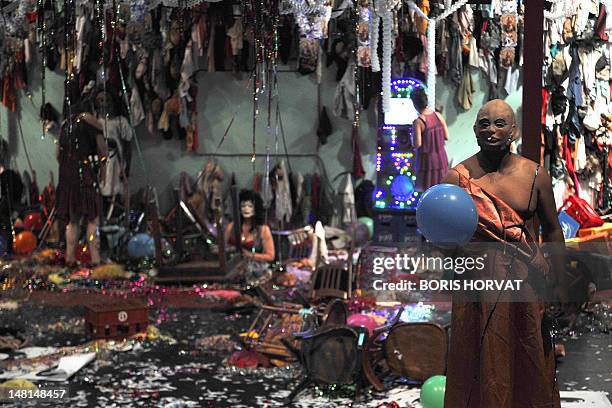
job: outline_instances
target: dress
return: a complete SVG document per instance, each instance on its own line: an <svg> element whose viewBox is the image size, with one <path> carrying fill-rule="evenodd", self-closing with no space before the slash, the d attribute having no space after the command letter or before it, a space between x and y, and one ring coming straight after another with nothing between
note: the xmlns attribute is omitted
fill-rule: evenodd
<svg viewBox="0 0 612 408"><path fill-rule="evenodd" d="M105 129L109 152L108 161L105 168L106 173L104 183L101 184L101 192L103 196L108 197L123 193L122 172L126 170L126 159L129 153L124 151L124 147L132 138L132 130L126 117L119 116L114 118L108 119L105 124L103 119L101 120Z"/></svg>
<svg viewBox="0 0 612 408"><path fill-rule="evenodd" d="M448 158L445 149L445 131L442 123L435 112L425 116L425 121L420 116L419 118L424 124L424 129L422 133L422 140L421 145L417 150L416 164L417 174L416 187L417 191L424 191L434 185L439 184L446 175L448 170Z"/></svg>
<svg viewBox="0 0 612 408"><path fill-rule="evenodd" d="M57 191L57 217L64 222L77 222L82 217L88 221L92 221L101 214L101 198L97 182L97 167L94 160L97 153L96 137L98 130L83 120L74 120L72 127L72 133L68 131L69 124L66 122L62 127L59 144L59 179Z"/></svg>
<svg viewBox="0 0 612 408"><path fill-rule="evenodd" d="M247 282L253 283L268 279L271 272L269 262L263 261L257 261L249 259L241 263L238 267L240 270L239 275ZM263 253L264 249L262 236L261 233L261 226L257 226L253 232L254 240L250 241L246 241L241 244L242 249L256 253ZM236 245L233 233L228 240L230 245Z"/></svg>
<svg viewBox="0 0 612 408"><path fill-rule="evenodd" d="M559 392L555 378L555 355L550 338L542 334L543 304L535 299L529 302L511 302L512 292L496 292L499 302L479 292L480 301L466 300L464 292L455 291L453 295L453 303L450 347L448 357L447 379L444 406L456 408L534 408L542 407L560 408ZM549 270L548 265L521 216L500 198L484 190L461 173L459 185L471 195L478 210L478 227L473 241L505 244L521 251L527 257L516 256L509 265L507 255L502 255L502 250L489 247L484 269L464 278L479 279L523 279L524 289L535 295L534 287L526 279L534 274L545 279Z"/></svg>

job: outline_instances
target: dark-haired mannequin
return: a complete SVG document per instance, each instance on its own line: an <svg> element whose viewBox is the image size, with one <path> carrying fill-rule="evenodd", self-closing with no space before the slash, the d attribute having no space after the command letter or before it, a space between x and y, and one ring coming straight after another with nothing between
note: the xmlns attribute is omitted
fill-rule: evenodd
<svg viewBox="0 0 612 408"><path fill-rule="evenodd" d="M240 206L240 225L242 256L249 261L247 270L244 273L247 280L262 277L269 269L269 263L275 260L275 249L270 227L263 223L263 205L261 197L255 192L248 190L244 190L240 192L239 202ZM236 245L233 234L234 222L230 222L227 226L224 234L226 242L230 245Z"/></svg>

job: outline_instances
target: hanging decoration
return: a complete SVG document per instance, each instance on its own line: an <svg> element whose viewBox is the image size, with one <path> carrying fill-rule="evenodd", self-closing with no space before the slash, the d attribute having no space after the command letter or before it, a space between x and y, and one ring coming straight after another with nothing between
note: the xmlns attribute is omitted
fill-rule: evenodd
<svg viewBox="0 0 612 408"><path fill-rule="evenodd" d="M397 0L384 0L377 3L374 12L381 17L383 34L382 43L382 108L383 112L388 112L390 108L390 98L391 72L392 54L395 41L395 37L393 34L397 8L401 5L401 1ZM373 44L372 47L377 48L377 44Z"/></svg>
<svg viewBox="0 0 612 408"><path fill-rule="evenodd" d="M502 12L500 23L502 28L501 37L501 44L502 48L500 54L500 62L502 68L509 69L513 67L515 59L515 51L518 41L518 20L517 3L514 1L506 0L501 2Z"/></svg>
<svg viewBox="0 0 612 408"><path fill-rule="evenodd" d="M380 16L376 12L372 1L369 6L370 24L370 31L369 35L370 45L370 52L371 68L372 72L380 72L380 63L378 55L379 35L379 30Z"/></svg>
<svg viewBox="0 0 612 408"><path fill-rule="evenodd" d="M357 29L357 66L362 67L371 67L371 46L370 41L371 15L370 9L366 3L360 2L358 10L359 18Z"/></svg>

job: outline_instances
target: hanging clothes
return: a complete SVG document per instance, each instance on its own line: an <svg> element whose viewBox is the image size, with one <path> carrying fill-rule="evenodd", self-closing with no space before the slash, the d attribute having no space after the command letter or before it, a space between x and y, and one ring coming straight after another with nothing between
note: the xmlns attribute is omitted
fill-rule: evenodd
<svg viewBox="0 0 612 408"><path fill-rule="evenodd" d="M472 108L473 102L473 97L476 90L474 84L473 79L469 67L465 67L463 74L463 78L459 86L457 93L457 100L459 104L464 110L468 110Z"/></svg>
<svg viewBox="0 0 612 408"><path fill-rule="evenodd" d="M291 219L293 211L290 188L289 174L286 168L285 160L283 158L275 170L274 180L275 182L275 216L276 220L282 223L289 223Z"/></svg>
<svg viewBox="0 0 612 408"><path fill-rule="evenodd" d="M353 120L355 113L355 109L354 105L355 99L355 78L354 71L355 61L351 59L343 76L336 88L334 99L334 115L340 117Z"/></svg>
<svg viewBox="0 0 612 408"><path fill-rule="evenodd" d="M365 176L365 171L363 167L362 158L359 145L359 127L354 125L352 129L353 167L353 176L357 179L361 178Z"/></svg>
<svg viewBox="0 0 612 408"><path fill-rule="evenodd" d="M347 225L357 220L355 205L355 198L353 185L352 178L351 174L346 174L343 181L341 182L339 190L340 200L342 206L341 211L341 216L340 223Z"/></svg>
<svg viewBox="0 0 612 408"><path fill-rule="evenodd" d="M448 75L451 81L458 85L462 83L463 77L462 46L462 33L461 33L459 24L454 18L449 21L450 43L448 54L448 58L449 66Z"/></svg>

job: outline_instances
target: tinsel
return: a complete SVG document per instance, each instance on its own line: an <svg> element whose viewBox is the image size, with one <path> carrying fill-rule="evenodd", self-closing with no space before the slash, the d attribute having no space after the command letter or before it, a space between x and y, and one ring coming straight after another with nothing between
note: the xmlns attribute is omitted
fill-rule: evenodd
<svg viewBox="0 0 612 408"><path fill-rule="evenodd" d="M381 68L380 67L380 62L378 56L379 34L379 28L380 16L375 12L373 7L371 5L370 10L370 48L371 68L372 72L379 72Z"/></svg>
<svg viewBox="0 0 612 408"><path fill-rule="evenodd" d="M388 112L390 108L391 88L391 62L393 39L392 33L393 23L393 12L390 10L383 10L381 15L383 27L383 44L382 67L382 108L383 112Z"/></svg>
<svg viewBox="0 0 612 408"><path fill-rule="evenodd" d="M39 42L39 47L41 62L41 108L46 106L46 101L46 33L46 14L44 0L38 0L37 13L37 27ZM46 135L46 127L45 122L41 116L42 134L41 138L44 139Z"/></svg>

